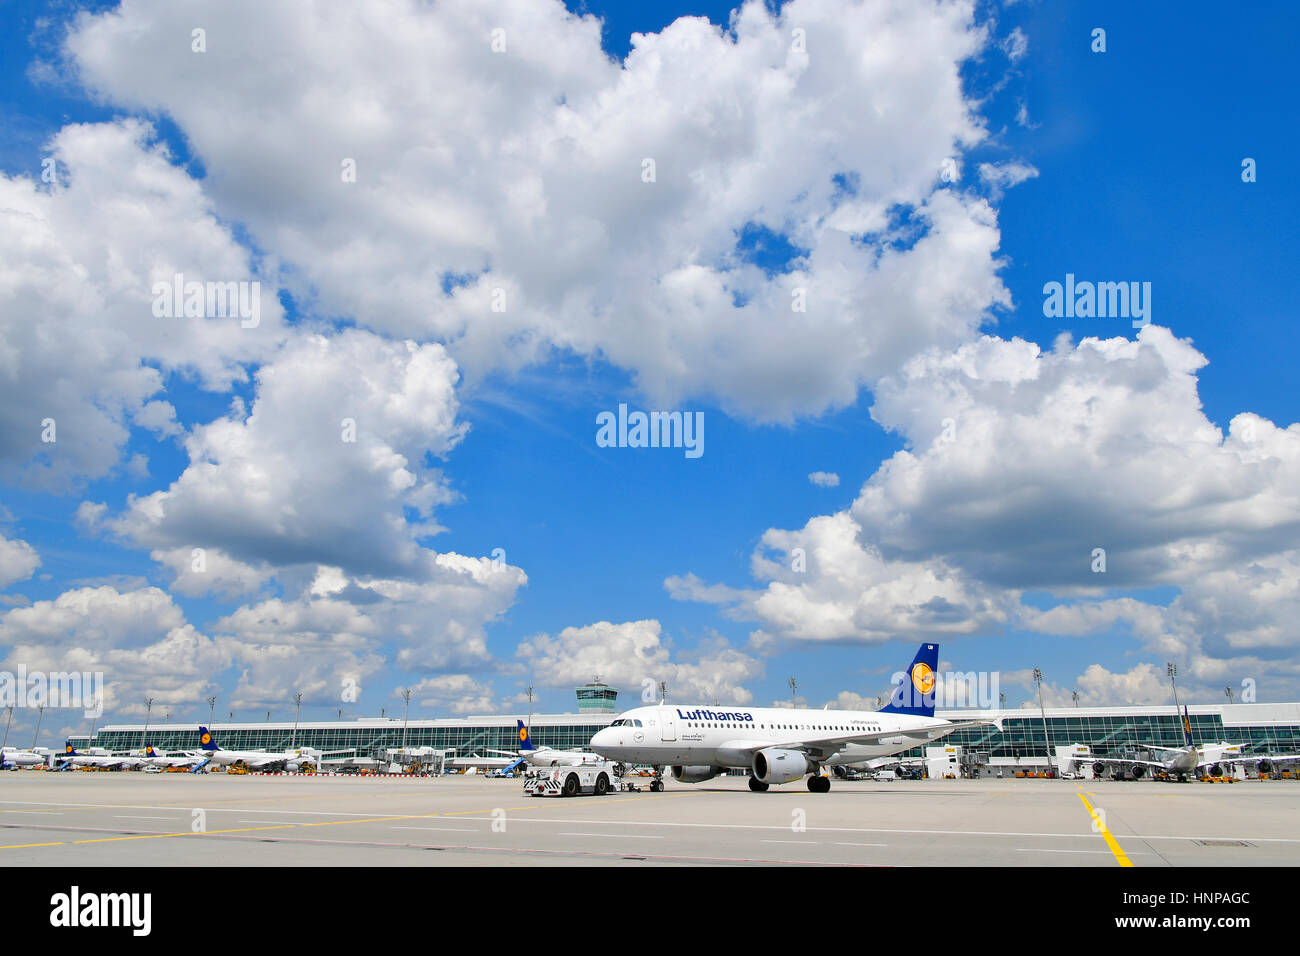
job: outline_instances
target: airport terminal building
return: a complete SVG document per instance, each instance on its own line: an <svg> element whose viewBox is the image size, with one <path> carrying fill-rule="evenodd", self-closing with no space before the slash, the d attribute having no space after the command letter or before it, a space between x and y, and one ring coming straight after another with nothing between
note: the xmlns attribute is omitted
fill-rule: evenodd
<svg viewBox="0 0 1300 956"><path fill-rule="evenodd" d="M517 720L530 721L533 745L565 749L585 749L593 735L617 717L610 709L573 714L477 716L433 719L367 718L347 721L218 723L212 728L217 744L225 749L278 750L300 745L364 758L395 748L430 748L460 757L518 750ZM1121 755L1143 745L1182 746L1181 721L1172 705L1135 707L1095 707L1004 710L1003 730L990 726L963 728L942 739L944 745L961 747L965 752L987 754L991 765L1045 765L1058 747L1085 744L1097 755ZM1194 743L1240 743L1244 754L1300 753L1300 703L1223 704L1188 705ZM71 738L77 748L93 746L115 751L138 749L145 741L165 751L198 749L197 724L151 723L147 731L143 725L108 725L98 729L92 739L84 735ZM955 720L972 719L972 710L938 711L937 716ZM899 756L924 757L924 746Z"/></svg>

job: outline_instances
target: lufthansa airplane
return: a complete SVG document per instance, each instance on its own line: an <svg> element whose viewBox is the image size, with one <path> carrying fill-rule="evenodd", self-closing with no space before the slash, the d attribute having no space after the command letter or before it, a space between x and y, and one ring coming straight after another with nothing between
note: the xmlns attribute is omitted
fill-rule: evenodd
<svg viewBox="0 0 1300 956"><path fill-rule="evenodd" d="M257 770L269 768L286 770L292 772L298 771L306 763L318 768L320 752L310 748L302 748L281 752L251 751L226 751L217 746L208 728L199 726L200 737L199 741L201 753L214 766L223 767L241 763L250 769Z"/></svg>
<svg viewBox="0 0 1300 956"><path fill-rule="evenodd" d="M878 711L849 711L688 706L650 706L629 710L592 738L591 749L609 759L628 763L670 767L673 778L686 784L707 781L727 768L750 768L749 788L762 793L773 784L785 784L808 776L807 787L811 792L829 792L830 780L821 770L903 752L968 726L995 724L1001 730L1001 718L954 722L934 717L935 672L938 660L938 644L923 644L887 706Z"/></svg>
<svg viewBox="0 0 1300 956"><path fill-rule="evenodd" d="M1197 746L1193 741L1188 707L1184 706L1181 718L1182 724L1183 746L1175 748L1153 744L1143 744L1138 746L1157 755L1155 760L1093 756L1081 757L1074 761L1078 766L1093 761L1092 768L1095 776L1101 777L1109 767L1114 775L1130 774L1135 778L1141 778L1147 771L1162 772L1184 783L1189 776L1200 776L1203 772L1215 777L1222 775L1225 766L1240 763L1255 763L1261 773L1272 772L1274 761L1291 761L1300 759L1300 754L1264 755L1249 755L1241 753L1241 745L1222 743Z"/></svg>
<svg viewBox="0 0 1300 956"><path fill-rule="evenodd" d="M584 751L568 751L558 750L548 747L536 747L532 744L529 730L522 720L517 719L517 730L521 744L520 751L509 751L491 750L490 752L523 758L529 765L540 767L575 766L595 762L600 759L596 754Z"/></svg>

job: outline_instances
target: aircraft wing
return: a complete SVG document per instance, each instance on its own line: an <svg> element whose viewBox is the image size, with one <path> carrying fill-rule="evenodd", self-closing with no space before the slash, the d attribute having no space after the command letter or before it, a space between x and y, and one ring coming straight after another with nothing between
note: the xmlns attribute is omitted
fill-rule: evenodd
<svg viewBox="0 0 1300 956"><path fill-rule="evenodd" d="M771 747L807 752L821 759L825 759L852 745L889 742L919 746L931 740L945 736L954 730L964 727L1000 723L1001 718L954 722L904 731L896 729L875 732L812 736L802 740L757 742L748 740L727 742L723 746L751 753Z"/></svg>
<svg viewBox="0 0 1300 956"><path fill-rule="evenodd" d="M260 768L280 763L284 763L288 762L289 758L282 754L269 754L264 758L243 761L251 768Z"/></svg>
<svg viewBox="0 0 1300 956"><path fill-rule="evenodd" d="M1300 760L1300 754L1283 754L1281 755L1238 755L1227 757L1223 757L1217 760L1204 760L1198 763L1198 769L1203 766L1209 766L1216 763L1221 764L1256 762L1267 760L1272 762Z"/></svg>
<svg viewBox="0 0 1300 956"><path fill-rule="evenodd" d="M968 727L981 726L993 726L1002 733L1004 717L999 716L980 719L976 719L950 722L950 727L944 729L960 729Z"/></svg>
<svg viewBox="0 0 1300 956"><path fill-rule="evenodd" d="M1117 758L1093 755L1089 754L1084 756L1069 756L1068 761L1080 764L1101 763L1106 765L1117 764L1129 766L1138 765L1164 770L1168 769L1168 765L1164 762L1133 758Z"/></svg>

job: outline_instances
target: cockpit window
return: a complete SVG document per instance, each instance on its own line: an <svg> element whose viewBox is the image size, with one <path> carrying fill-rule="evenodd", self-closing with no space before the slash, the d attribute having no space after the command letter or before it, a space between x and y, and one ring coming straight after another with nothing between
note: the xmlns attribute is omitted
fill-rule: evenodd
<svg viewBox="0 0 1300 956"><path fill-rule="evenodd" d="M639 720L633 720L632 722L633 726L637 727L641 727L643 726L641 721Z"/></svg>

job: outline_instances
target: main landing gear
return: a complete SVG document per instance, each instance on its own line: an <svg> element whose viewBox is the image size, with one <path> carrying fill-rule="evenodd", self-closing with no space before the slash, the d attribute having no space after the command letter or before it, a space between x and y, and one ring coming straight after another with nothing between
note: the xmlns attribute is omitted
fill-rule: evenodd
<svg viewBox="0 0 1300 956"><path fill-rule="evenodd" d="M769 788L769 784L761 782L756 778L750 775L749 782L749 788L755 792L766 792Z"/></svg>
<svg viewBox="0 0 1300 956"><path fill-rule="evenodd" d="M807 785L810 792L817 793L828 793L830 790L830 778L818 774L810 775L807 781Z"/></svg>
<svg viewBox="0 0 1300 956"><path fill-rule="evenodd" d="M653 792L660 792L664 790L663 775L663 767L656 765L653 769L653 774L649 789Z"/></svg>

